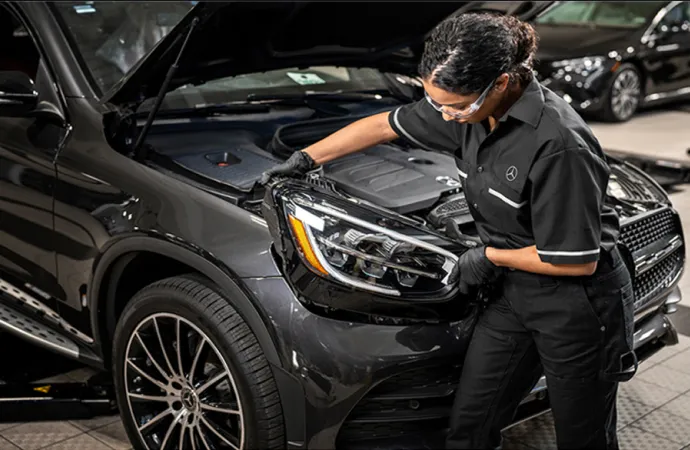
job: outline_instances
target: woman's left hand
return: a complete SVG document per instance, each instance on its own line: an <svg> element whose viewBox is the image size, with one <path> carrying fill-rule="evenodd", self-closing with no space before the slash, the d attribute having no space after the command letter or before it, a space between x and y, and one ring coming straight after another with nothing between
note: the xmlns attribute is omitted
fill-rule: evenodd
<svg viewBox="0 0 690 450"><path fill-rule="evenodd" d="M485 252L487 247L483 245L468 250L460 256L458 264L459 266L459 282L461 292L466 293L469 291L469 287L473 286L477 286L484 283L494 281L500 274L500 269L488 259Z"/></svg>

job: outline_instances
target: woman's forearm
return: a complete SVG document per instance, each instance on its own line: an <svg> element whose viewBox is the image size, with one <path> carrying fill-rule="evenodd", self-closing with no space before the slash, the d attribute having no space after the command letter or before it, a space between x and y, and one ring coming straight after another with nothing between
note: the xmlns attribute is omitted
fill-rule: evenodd
<svg viewBox="0 0 690 450"><path fill-rule="evenodd" d="M388 119L389 111L361 119L345 127L308 147L303 150L319 165L349 154L361 151L372 146L397 139L398 136L389 124Z"/></svg>
<svg viewBox="0 0 690 450"><path fill-rule="evenodd" d="M486 247L486 256L492 263L500 267L505 267L532 273L557 276L587 276L593 274L597 266L596 262L580 264L554 264L542 262L538 254L535 246L518 249L498 249L491 247Z"/></svg>

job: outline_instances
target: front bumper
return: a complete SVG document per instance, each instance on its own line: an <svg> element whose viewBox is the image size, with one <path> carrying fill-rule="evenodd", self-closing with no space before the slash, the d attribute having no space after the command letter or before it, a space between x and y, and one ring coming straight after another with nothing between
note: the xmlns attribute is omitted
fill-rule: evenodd
<svg viewBox="0 0 690 450"><path fill-rule="evenodd" d="M284 368L273 367L283 406L288 449L325 449L442 448L446 429L463 358L479 311L472 309L463 321L450 325L387 326L363 324L333 320L311 313L296 298L285 280L278 278L244 279L246 287L259 299L265 316L270 318L275 340ZM676 332L662 309L637 324L634 342L645 358L667 345L677 342ZM548 410L548 404L544 406L545 384L542 380L524 401L518 419Z"/></svg>
<svg viewBox="0 0 690 450"><path fill-rule="evenodd" d="M361 324L330 319L312 313L299 302L285 280L280 278L243 279L245 285L259 301L265 317L269 317L283 368L273 367L284 409L288 449L302 449L351 448L351 444L362 437L394 436L410 431L421 437L428 430L443 430L446 426L460 367L479 311L472 307L464 320L453 324L397 326Z"/></svg>
<svg viewBox="0 0 690 450"><path fill-rule="evenodd" d="M603 108L608 100L608 89L614 74L608 70L603 70L599 73L594 75L584 76L573 73L560 73L555 69L542 68L537 77L542 84L564 99L578 112L598 112Z"/></svg>

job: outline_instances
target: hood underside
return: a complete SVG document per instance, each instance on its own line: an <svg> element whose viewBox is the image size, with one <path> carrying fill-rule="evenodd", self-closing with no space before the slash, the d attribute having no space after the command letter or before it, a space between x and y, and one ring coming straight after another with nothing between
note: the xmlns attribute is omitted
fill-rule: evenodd
<svg viewBox="0 0 690 450"><path fill-rule="evenodd" d="M187 36L191 24L197 19L168 90L187 84L195 84L218 78L285 68L321 65L335 65L355 67L371 67L404 74L415 74L425 35L437 24L451 14L465 10L473 2L404 2L400 3L380 2L287 2L200 2L186 15L182 21L145 56L102 98L106 102L119 105L140 101L157 95Z"/></svg>
<svg viewBox="0 0 690 450"><path fill-rule="evenodd" d="M505 12L489 8L494 2L463 1L427 2L281 2L200 2L116 84L103 96L102 101L121 106L131 106L158 95L171 67L179 56L178 66L167 87L168 91L187 84L200 84L213 79L286 68L327 65L376 68L382 71L415 76L425 37L440 22L449 16L475 10L493 10L498 13L511 14L528 21L555 2L548 1L505 2L511 5ZM180 56L180 51L186 39L188 43ZM190 26L196 22L190 34Z"/></svg>

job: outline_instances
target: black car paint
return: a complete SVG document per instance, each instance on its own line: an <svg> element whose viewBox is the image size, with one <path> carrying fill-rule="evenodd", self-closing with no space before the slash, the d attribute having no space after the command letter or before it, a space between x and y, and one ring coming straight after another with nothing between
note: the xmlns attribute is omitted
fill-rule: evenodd
<svg viewBox="0 0 690 450"><path fill-rule="evenodd" d="M640 71L643 81L641 106L686 98L690 93L690 29L661 36L655 39L653 29L658 20L652 17L647 23L636 29L624 29L595 26L532 23L539 37L539 46L537 54L537 70L543 80L550 80L548 86L554 91L569 95L573 99L572 106L578 111L595 113L601 110L608 99L608 92L617 69L624 63L632 64ZM554 80L553 75L556 70L551 66L555 62L588 56L601 56L606 58L605 69L600 75L589 81L591 86L584 86L584 78L573 74L570 82L563 79ZM668 2L665 6L678 4L683 2Z"/></svg>
<svg viewBox="0 0 690 450"><path fill-rule="evenodd" d="M272 251L273 238L266 222L236 205L232 196L195 185L182 176L150 167L125 156L126 149L106 135L115 110L96 101L92 86L78 69L78 64L46 3L24 3L11 6L21 13L45 50L47 81L55 81L58 91L41 89L39 94L58 105L73 130L67 135L53 135L49 144L33 145L20 133L15 139L16 145L0 147L0 183L16 187L16 191L1 193L0 230L12 240L2 239L7 252L0 260L1 275L23 287L28 272L33 286L51 297L45 301L78 330L94 340L81 340L82 360L95 367L109 369L109 345L116 315L128 298L114 288L131 281L126 268L144 252L156 257L145 261L165 265L175 271L198 271L217 284L254 331L277 379L283 404L292 405L285 418L289 448L329 448L334 444L340 426L369 388L399 372L432 364L456 363L461 358L478 310L472 303L455 322L382 325L335 319L311 312L295 293ZM142 284L162 266L140 265L136 279ZM31 119L0 119L3 130L19 130L9 125L28 127ZM6 200L18 199L30 207L22 209ZM66 136L58 155L54 151Z"/></svg>

